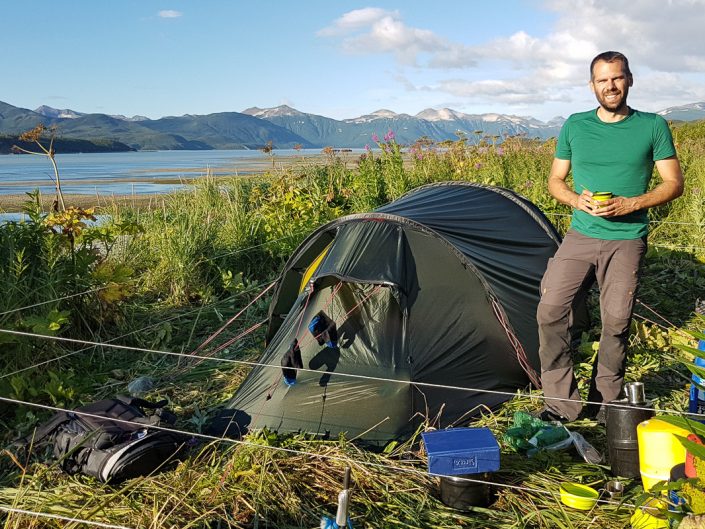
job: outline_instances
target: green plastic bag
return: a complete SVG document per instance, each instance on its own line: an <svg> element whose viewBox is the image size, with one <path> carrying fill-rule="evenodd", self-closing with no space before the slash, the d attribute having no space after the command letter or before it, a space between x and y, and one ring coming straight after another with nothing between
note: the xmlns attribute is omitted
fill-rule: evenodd
<svg viewBox="0 0 705 529"><path fill-rule="evenodd" d="M572 440L565 445L565 440L570 440L570 434L566 428L561 425L543 421L525 412L517 411L513 417L513 425L507 429L503 437L504 442L513 449L519 452L531 452L532 454L541 449L558 449L570 446Z"/></svg>

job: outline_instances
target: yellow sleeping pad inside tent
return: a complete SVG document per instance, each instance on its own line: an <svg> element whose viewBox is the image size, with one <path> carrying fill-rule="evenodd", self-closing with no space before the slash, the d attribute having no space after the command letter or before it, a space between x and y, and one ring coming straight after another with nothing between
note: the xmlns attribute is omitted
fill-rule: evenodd
<svg viewBox="0 0 705 529"><path fill-rule="evenodd" d="M306 269L302 277L301 283L300 285L299 294L304 290L307 284L327 254L332 245L332 242L323 249L323 250L311 263Z"/></svg>

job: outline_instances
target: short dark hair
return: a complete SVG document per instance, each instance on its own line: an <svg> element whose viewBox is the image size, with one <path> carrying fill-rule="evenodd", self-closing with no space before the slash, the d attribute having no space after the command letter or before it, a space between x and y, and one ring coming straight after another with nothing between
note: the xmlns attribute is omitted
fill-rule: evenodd
<svg viewBox="0 0 705 529"><path fill-rule="evenodd" d="M629 66L629 62L625 55L619 52L615 51L607 51L599 54L593 59L590 65L590 79L592 80L594 76L594 67L597 62L602 61L610 63L617 61L621 61L622 65L623 73L628 77L632 76Z"/></svg>

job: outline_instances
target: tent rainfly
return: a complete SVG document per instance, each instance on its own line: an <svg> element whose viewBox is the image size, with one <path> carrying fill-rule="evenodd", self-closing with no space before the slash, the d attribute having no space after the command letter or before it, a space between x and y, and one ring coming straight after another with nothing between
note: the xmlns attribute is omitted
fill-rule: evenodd
<svg viewBox="0 0 705 529"><path fill-rule="evenodd" d="M444 427L458 422L485 407L495 407L519 388L538 383L538 333L535 319L541 276L561 239L553 226L532 202L510 190L470 183L447 182L423 186L371 213L344 216L319 228L304 241L287 262L270 307L267 348L226 407L231 413L229 434L265 427L282 433L302 431L325 436L344 435L377 443L409 436L426 417Z"/></svg>

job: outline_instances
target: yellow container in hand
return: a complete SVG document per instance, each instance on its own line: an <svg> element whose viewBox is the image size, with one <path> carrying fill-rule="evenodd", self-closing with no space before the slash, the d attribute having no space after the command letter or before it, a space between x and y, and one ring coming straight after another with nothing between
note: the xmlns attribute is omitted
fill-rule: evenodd
<svg viewBox="0 0 705 529"><path fill-rule="evenodd" d="M670 477L670 472L673 467L685 462L686 451L675 435L687 437L690 432L684 429L661 420L654 418L641 422L637 427L637 433L640 469L644 490L648 491L660 481L668 481Z"/></svg>
<svg viewBox="0 0 705 529"><path fill-rule="evenodd" d="M602 201L610 199L614 196L612 192L604 191L597 191L592 194L592 198L599 201Z"/></svg>
<svg viewBox="0 0 705 529"><path fill-rule="evenodd" d="M592 199L599 202L602 202L613 198L613 196L612 192L594 192L592 195Z"/></svg>

